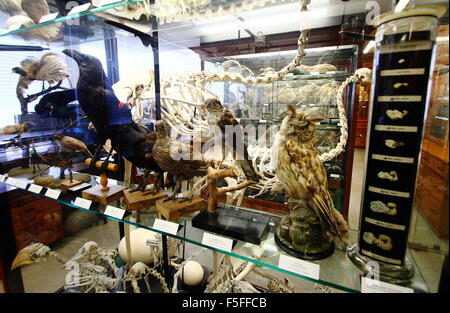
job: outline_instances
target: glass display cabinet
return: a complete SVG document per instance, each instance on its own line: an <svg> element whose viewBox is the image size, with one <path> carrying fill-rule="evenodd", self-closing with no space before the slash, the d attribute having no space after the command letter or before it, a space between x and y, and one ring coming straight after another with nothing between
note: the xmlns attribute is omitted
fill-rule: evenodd
<svg viewBox="0 0 450 313"><path fill-rule="evenodd" d="M78 6L68 6L64 1L48 1L49 8L31 22L11 20L11 12L0 6L0 94L4 97L0 112L0 191L2 204L0 222L2 233L1 259L4 275L3 288L9 292L133 292L140 291L165 292L196 292L225 290L226 286L220 284L219 274L237 276L236 268L253 270L247 281L232 286L234 291L285 292L361 292L363 272L351 263L345 251L338 249L329 257L313 261L314 273L300 271L294 267L300 261L279 249L274 240L276 230L288 211L284 192L264 191L249 187L231 195L215 194L220 210L227 210L231 223L224 228L233 229L237 224L250 232L254 221L265 221L257 242L231 236L225 231L212 231L197 227L196 217L209 210L210 184L185 202L177 199L172 175L158 175L158 168L126 161L134 157L127 148L137 149L158 137L151 137L162 119L173 128L179 127L178 142L194 141L194 126L205 126L205 99L212 95L219 99L242 126L257 126L256 138L274 136L266 130L281 125L287 103L322 119L318 125L318 150L322 155L334 148L342 132L336 99L338 87L357 70L358 45L348 45L308 48L302 64L283 77L264 84L245 84L230 80L195 83L204 78L202 71L224 73L227 63L237 62L240 68L226 70L247 77L280 70L297 55L291 47L288 51L208 57L196 52L204 47L201 41L212 40L210 30L194 34L210 18L250 18L258 10L269 10L280 3L298 10L299 2L290 0L228 1L191 1L188 7L169 11L168 3L143 0L125 1L79 1ZM342 213L350 192L348 172L352 157L346 150L324 164L335 208ZM343 100L349 133L353 126L351 117L355 84L351 83L344 91ZM191 275L202 273L196 287L188 284L180 275L188 260L199 261ZM219 30L224 41L251 37L245 24L239 24L235 30ZM415 276L406 285L418 292L429 291L424 275L414 262ZM96 270L102 281L67 281L71 273L89 276ZM449 135L436 122L431 122L430 135L441 138ZM140 132L145 139L134 145L134 137L120 138L128 132ZM105 115L90 111L98 102L109 106ZM228 190L230 180L213 181L218 190ZM46 246L34 246L17 261L16 254L33 243L41 243ZM143 147L138 154L146 160L156 157ZM253 157L254 164L269 164L270 158ZM145 271L150 280L136 282L139 271ZM180 191L183 196L194 188L183 183ZM254 156L257 147L249 140L249 154ZM206 280L212 272L217 284L207 285ZM148 190L160 183L162 192L156 194ZM349 230L350 240L357 241L358 231ZM20 262L30 265L10 269ZM102 87L100 101L94 97ZM167 209L167 202L179 205ZM167 195L176 197L166 202Z"/></svg>
<svg viewBox="0 0 450 313"><path fill-rule="evenodd" d="M250 84L223 82L213 82L210 89L223 98L224 105L240 120L241 125L251 125L259 130L255 137L259 139L259 132L266 133L268 129L274 130L281 125L288 103L321 119L318 125L318 136L317 149L319 154L327 153L338 144L341 133L339 113L336 97L339 86L356 70L358 51L358 45L349 45L306 49L306 55L301 66L283 78L267 84ZM220 65L235 62L242 67L242 71L246 74L250 73L261 76L264 72L277 71L287 64L295 55L297 51L284 51L244 55L230 56L204 59L204 66L206 70L222 69ZM332 159L325 162L329 184L335 207L342 213L344 204L348 202L351 181L346 180L346 169L349 153L345 152ZM259 195L259 191L249 187L246 192L250 197L257 195L254 200L246 199L246 202L257 204L259 199L284 204L287 200L284 194L278 195L271 193ZM343 95L349 130L353 125L351 120L354 89L350 88ZM261 209L280 209L280 205L264 202Z"/></svg>

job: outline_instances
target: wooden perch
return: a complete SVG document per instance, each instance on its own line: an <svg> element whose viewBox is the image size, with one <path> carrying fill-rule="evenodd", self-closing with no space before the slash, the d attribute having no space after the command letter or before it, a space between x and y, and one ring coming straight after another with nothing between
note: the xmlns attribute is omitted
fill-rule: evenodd
<svg viewBox="0 0 450 313"><path fill-rule="evenodd" d="M236 191L245 188L250 185L255 183L257 183L251 180L248 180L236 185L232 186L217 188L217 180L221 178L230 177L236 177L239 175L234 167L233 167L222 170L218 169L217 170L209 167L207 172L208 174L208 193L209 191L208 200L208 213L215 213L217 208L218 198L221 195L227 192Z"/></svg>

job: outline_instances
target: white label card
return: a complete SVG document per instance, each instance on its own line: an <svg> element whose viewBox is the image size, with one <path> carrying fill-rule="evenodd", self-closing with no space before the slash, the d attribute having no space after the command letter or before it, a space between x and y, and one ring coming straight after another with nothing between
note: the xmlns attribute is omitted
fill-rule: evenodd
<svg viewBox="0 0 450 313"><path fill-rule="evenodd" d="M104 6L115 3L120 2L125 0L103 0L100 2L100 6Z"/></svg>
<svg viewBox="0 0 450 313"><path fill-rule="evenodd" d="M61 191L62 190L48 189L47 190L45 194L46 196L54 199L58 199L59 195L60 197Z"/></svg>
<svg viewBox="0 0 450 313"><path fill-rule="evenodd" d="M82 184L69 188L69 190L74 191L75 191L79 190L83 188L90 187L91 185L86 183L82 183Z"/></svg>
<svg viewBox="0 0 450 313"><path fill-rule="evenodd" d="M414 293L413 289L384 282L367 278L368 277L361 277L361 292L364 293Z"/></svg>
<svg viewBox="0 0 450 313"><path fill-rule="evenodd" d="M13 177L9 177L6 179L6 183L10 185L15 186L16 182L16 179L12 178Z"/></svg>
<svg viewBox="0 0 450 313"><path fill-rule="evenodd" d="M229 252L231 252L233 244L233 240L205 232L203 235L202 244L218 249Z"/></svg>
<svg viewBox="0 0 450 313"><path fill-rule="evenodd" d="M0 174L0 182L4 182L6 178L4 175Z"/></svg>
<svg viewBox="0 0 450 313"><path fill-rule="evenodd" d="M155 221L153 227L154 229L168 233L174 235L176 235L178 231L179 225L179 224L164 220L159 219L155 219Z"/></svg>
<svg viewBox="0 0 450 313"><path fill-rule="evenodd" d="M285 255L280 255L279 262L279 267L288 271L296 273L300 275L309 277L314 279L319 280L320 274L320 265L295 258Z"/></svg>
<svg viewBox="0 0 450 313"><path fill-rule="evenodd" d="M72 8L70 12L66 15L71 15L86 11L87 10L88 10L91 5L91 3L85 3L87 4L80 5Z"/></svg>
<svg viewBox="0 0 450 313"><path fill-rule="evenodd" d="M104 213L104 214L118 219L122 219L125 213L125 210L112 206L108 205L105 210Z"/></svg>
<svg viewBox="0 0 450 313"><path fill-rule="evenodd" d="M27 183L27 182L19 180L16 180L16 182L15 186L22 189L26 189L28 184Z"/></svg>
<svg viewBox="0 0 450 313"><path fill-rule="evenodd" d="M90 207L92 203L92 201L90 200L78 197L77 197L75 201L74 200L74 205L85 209L90 209Z"/></svg>
<svg viewBox="0 0 450 313"><path fill-rule="evenodd" d="M40 193L42 191L43 187L38 185L32 184L31 184L28 189L30 191L36 193Z"/></svg>
<svg viewBox="0 0 450 313"><path fill-rule="evenodd" d="M56 19L56 18L58 15L57 11L56 13L51 13L44 16L39 20L39 23L42 23L50 21Z"/></svg>

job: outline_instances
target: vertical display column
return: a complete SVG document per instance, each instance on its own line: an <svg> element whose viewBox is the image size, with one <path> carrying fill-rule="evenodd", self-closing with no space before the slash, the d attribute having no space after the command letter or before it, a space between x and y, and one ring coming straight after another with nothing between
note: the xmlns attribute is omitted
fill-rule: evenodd
<svg viewBox="0 0 450 313"><path fill-rule="evenodd" d="M407 280L413 276L412 267L405 258L419 161L425 120L429 98L430 75L439 11L422 10L418 7L410 11L381 16L378 20L374 61L374 76L372 88L372 100L366 161L364 189L358 246L348 253L353 262L363 269L368 269L362 265L372 261L378 262L379 274L383 277Z"/></svg>

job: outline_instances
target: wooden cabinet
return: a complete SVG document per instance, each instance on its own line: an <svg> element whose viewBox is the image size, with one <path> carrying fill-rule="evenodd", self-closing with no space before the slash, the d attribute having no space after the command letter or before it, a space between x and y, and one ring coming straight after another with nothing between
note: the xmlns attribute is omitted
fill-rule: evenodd
<svg viewBox="0 0 450 313"><path fill-rule="evenodd" d="M360 148L365 148L366 144L367 135L368 119L369 106L370 98L370 93L371 83L363 82L357 85L356 113L356 122L355 143L355 147Z"/></svg>
<svg viewBox="0 0 450 313"><path fill-rule="evenodd" d="M39 242L48 244L64 237L64 228L63 224L61 206L58 202L17 190L12 190L8 195L10 203L11 213L11 217L16 241L17 251L34 242Z"/></svg>
<svg viewBox="0 0 450 313"><path fill-rule="evenodd" d="M423 150L421 164L418 177L416 193L416 204L424 216L432 226L433 230L441 239L448 239L449 218L448 179L448 161L446 162Z"/></svg>

